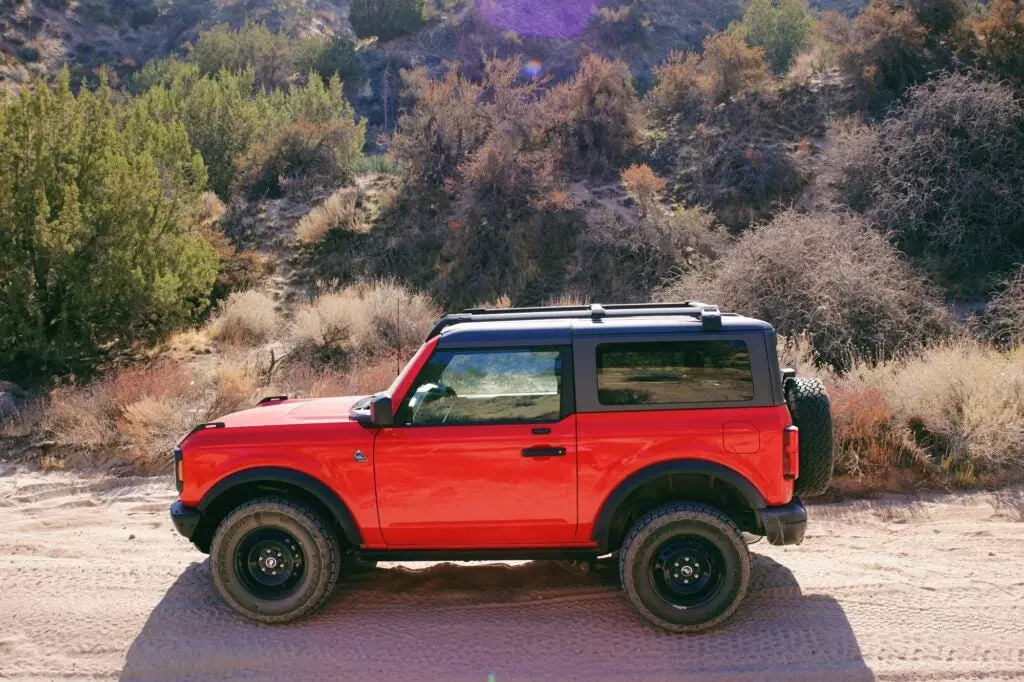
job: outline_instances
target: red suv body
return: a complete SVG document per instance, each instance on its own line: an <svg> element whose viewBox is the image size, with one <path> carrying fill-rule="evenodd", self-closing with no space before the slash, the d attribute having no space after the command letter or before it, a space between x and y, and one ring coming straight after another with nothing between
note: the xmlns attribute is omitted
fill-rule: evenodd
<svg viewBox="0 0 1024 682"><path fill-rule="evenodd" d="M652 622L676 631L695 631L719 623L740 603L750 574L741 532L764 535L775 545L801 542L807 514L794 494L801 458L784 373L777 365L774 330L767 323L696 304L470 311L445 317L390 387L375 396L300 400L275 398L198 428L182 440L175 454L180 498L171 509L178 530L213 558L215 581L226 601L245 616L269 622L289 621L315 608L340 570L369 567L377 559L592 558L619 550L624 584L633 606ZM325 584L308 587L317 561ZM690 594L699 580L705 593Z"/></svg>

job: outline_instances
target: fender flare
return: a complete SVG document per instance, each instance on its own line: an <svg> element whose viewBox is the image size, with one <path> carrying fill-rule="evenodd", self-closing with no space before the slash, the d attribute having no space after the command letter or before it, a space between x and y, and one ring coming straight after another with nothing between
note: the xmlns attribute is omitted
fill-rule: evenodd
<svg viewBox="0 0 1024 682"><path fill-rule="evenodd" d="M312 476L292 469L275 467L258 467L238 472L224 478L217 483L205 494L197 505L197 509L203 513L221 496L237 486L254 483L282 483L299 488L314 497L328 509L341 529L347 541L354 546L362 545L362 537L354 518L344 501L326 485Z"/></svg>
<svg viewBox="0 0 1024 682"><path fill-rule="evenodd" d="M675 474L697 474L720 480L734 487L742 496L758 516L760 510L766 507L764 498L754 485L742 475L723 465L703 460L672 460L651 465L633 473L618 485L604 501L596 518L591 537L602 548L607 548L611 524L617 511L630 494L642 486L664 476Z"/></svg>

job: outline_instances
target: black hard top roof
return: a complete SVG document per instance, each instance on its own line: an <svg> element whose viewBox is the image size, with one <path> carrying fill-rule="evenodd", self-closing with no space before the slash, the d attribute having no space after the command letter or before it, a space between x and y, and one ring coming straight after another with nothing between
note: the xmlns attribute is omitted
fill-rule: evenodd
<svg viewBox="0 0 1024 682"><path fill-rule="evenodd" d="M438 322L428 337L442 336L442 344L448 347L514 340L525 345L562 345L571 343L573 335L630 334L681 332L703 333L712 332L764 331L773 329L766 322L732 313L721 313L717 307L698 302L681 303L583 306L505 309L472 309L459 313L447 315Z"/></svg>

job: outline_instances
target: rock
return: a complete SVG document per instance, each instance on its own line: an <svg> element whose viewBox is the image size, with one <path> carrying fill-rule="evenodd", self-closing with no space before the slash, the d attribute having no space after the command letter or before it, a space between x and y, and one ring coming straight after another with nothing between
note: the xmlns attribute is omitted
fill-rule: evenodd
<svg viewBox="0 0 1024 682"><path fill-rule="evenodd" d="M0 392L0 418L5 418L17 415L19 410L18 407L18 403L12 393Z"/></svg>
<svg viewBox="0 0 1024 682"><path fill-rule="evenodd" d="M0 393L7 393L19 398L25 397L26 393L20 386L12 382L0 380Z"/></svg>
<svg viewBox="0 0 1024 682"><path fill-rule="evenodd" d="M133 540L137 537L133 534L130 534L128 538L129 540Z"/></svg>

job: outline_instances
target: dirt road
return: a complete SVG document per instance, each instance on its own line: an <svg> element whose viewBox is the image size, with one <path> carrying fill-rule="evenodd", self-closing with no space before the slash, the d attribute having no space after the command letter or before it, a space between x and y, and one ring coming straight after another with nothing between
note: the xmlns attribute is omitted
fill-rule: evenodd
<svg viewBox="0 0 1024 682"><path fill-rule="evenodd" d="M267 628L238 620L220 603L210 583L205 557L174 533L165 511L173 496L169 480L132 481L7 472L0 479L0 679L267 680L493 680L844 679L1024 679L1024 491L815 506L805 545L785 548L756 544L752 589L736 616L723 629L698 637L672 636L644 625L628 610L610 566L583 577L556 563L456 566L396 565L341 585L323 612L297 625Z"/></svg>

